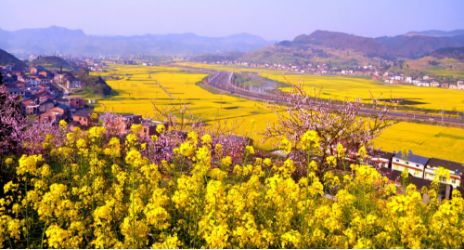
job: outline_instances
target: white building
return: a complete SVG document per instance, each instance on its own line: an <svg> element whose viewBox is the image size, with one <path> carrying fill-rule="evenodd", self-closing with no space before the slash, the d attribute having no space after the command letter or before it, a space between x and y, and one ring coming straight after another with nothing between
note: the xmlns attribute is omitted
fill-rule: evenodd
<svg viewBox="0 0 464 250"><path fill-rule="evenodd" d="M394 155L392 159L392 169L395 170L403 172L406 168L408 172L408 173L418 178L423 178L424 171L426 163L427 165L428 159L428 158L423 157L416 155L413 154L410 150L407 155L403 155L403 153L399 152Z"/></svg>
<svg viewBox="0 0 464 250"><path fill-rule="evenodd" d="M439 180L443 183L451 185L455 188L461 185L462 180L464 171L464 166L460 163L443 160L441 159L431 158L428 162L425 169L424 175L424 179L430 180L434 180L435 176L435 170L439 169L438 168L438 167L442 167L449 170L450 174L450 179L448 180Z"/></svg>

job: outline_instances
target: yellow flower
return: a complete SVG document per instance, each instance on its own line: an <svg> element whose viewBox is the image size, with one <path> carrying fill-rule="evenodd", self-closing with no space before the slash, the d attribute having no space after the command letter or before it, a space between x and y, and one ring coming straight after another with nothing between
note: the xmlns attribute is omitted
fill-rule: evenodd
<svg viewBox="0 0 464 250"><path fill-rule="evenodd" d="M358 155L361 159L365 159L367 155L367 151L365 147L363 146L361 146L358 151Z"/></svg>
<svg viewBox="0 0 464 250"><path fill-rule="evenodd" d="M134 146L138 145L138 139L136 135L132 133L131 133L127 135L126 138L125 145L126 143L126 148L130 149L131 148L136 147Z"/></svg>
<svg viewBox="0 0 464 250"><path fill-rule="evenodd" d="M247 145L245 149L246 149L247 154L252 155L256 154L255 153L254 147L250 145Z"/></svg>
<svg viewBox="0 0 464 250"><path fill-rule="evenodd" d="M126 163L137 167L142 166L144 162L143 161L142 156L139 151L136 150L136 149L132 149L128 152L127 153L125 159Z"/></svg>
<svg viewBox="0 0 464 250"><path fill-rule="evenodd" d="M328 165L329 166L334 168L335 166L336 168L337 163L337 159L333 156L328 156L327 158L326 156L326 161Z"/></svg>
<svg viewBox="0 0 464 250"><path fill-rule="evenodd" d="M287 232L281 236L282 248L300 248L301 236L301 235L298 231L294 230L290 230L292 231Z"/></svg>
<svg viewBox="0 0 464 250"><path fill-rule="evenodd" d="M210 145L212 143L212 139L210 135L208 134L206 134L202 136L201 141L203 145Z"/></svg>
<svg viewBox="0 0 464 250"><path fill-rule="evenodd" d="M196 145L198 142L198 134L194 131L192 131L188 133L187 136L187 140L191 142L192 144Z"/></svg>
<svg viewBox="0 0 464 250"><path fill-rule="evenodd" d="M3 189L5 194L11 191L14 192L16 191L19 185L18 184L14 184L13 181L10 181L4 185Z"/></svg>
<svg viewBox="0 0 464 250"><path fill-rule="evenodd" d="M78 149L85 149L87 146L87 144L85 140L81 138L77 140L76 145Z"/></svg>
<svg viewBox="0 0 464 250"><path fill-rule="evenodd" d="M171 235L167 236L162 242L157 242L152 245L152 248L157 249L177 249L181 248L181 242L178 238L176 234L172 235L171 237Z"/></svg>
<svg viewBox="0 0 464 250"><path fill-rule="evenodd" d="M342 144L338 143L336 147L337 155L338 158L340 159L344 159L345 157L346 151Z"/></svg>
<svg viewBox="0 0 464 250"><path fill-rule="evenodd" d="M16 173L19 175L23 175L27 174L36 175L37 168L37 164L41 163L43 160L42 155L30 155L32 156L23 155L19 160L19 165L17 168Z"/></svg>
<svg viewBox="0 0 464 250"><path fill-rule="evenodd" d="M292 144L285 136L281 141L279 149L280 148L285 154L289 154L292 150Z"/></svg>
<svg viewBox="0 0 464 250"><path fill-rule="evenodd" d="M92 127L88 130L89 138L90 138L92 142L94 142L98 140L102 139L102 136L105 132L106 131L104 127L100 127L96 126L98 127Z"/></svg>
<svg viewBox="0 0 464 250"><path fill-rule="evenodd" d="M70 235L67 230L62 229L62 228L55 224L52 224L47 228L45 233L47 237L47 242L49 247L54 248L64 248L64 245L66 241L70 236Z"/></svg>
<svg viewBox="0 0 464 250"><path fill-rule="evenodd" d="M8 166L11 166L14 162L13 158L9 157L7 157L4 162L6 162L4 163Z"/></svg>
<svg viewBox="0 0 464 250"><path fill-rule="evenodd" d="M115 137L112 137L108 143L108 144L104 151L104 154L116 158L120 157L121 149L120 141L119 138Z"/></svg>
<svg viewBox="0 0 464 250"><path fill-rule="evenodd" d="M66 135L67 142L70 143L67 145L72 144L75 142L75 134L72 132L68 132Z"/></svg>
<svg viewBox="0 0 464 250"><path fill-rule="evenodd" d="M221 159L221 164L225 167L230 167L232 163L232 158L229 156L227 156Z"/></svg>
<svg viewBox="0 0 464 250"><path fill-rule="evenodd" d="M272 160L270 158L266 158L263 160L263 164L268 167L270 167L272 164Z"/></svg>
<svg viewBox="0 0 464 250"><path fill-rule="evenodd" d="M179 153L184 156L187 157L188 157L192 156L195 150L195 146L192 143L188 142L183 142L179 147Z"/></svg>
<svg viewBox="0 0 464 250"><path fill-rule="evenodd" d="M208 171L208 176L214 179L218 180L222 180L226 178L227 177L227 173L224 171L218 168L213 168Z"/></svg>
<svg viewBox="0 0 464 250"><path fill-rule="evenodd" d="M131 133L136 134L140 133L142 130L142 125L140 124L132 124L130 128L131 132Z"/></svg>
<svg viewBox="0 0 464 250"><path fill-rule="evenodd" d="M62 129L66 129L67 125L67 122L64 120L60 120L59 123L60 128Z"/></svg>
<svg viewBox="0 0 464 250"><path fill-rule="evenodd" d="M164 133L166 129L164 125L162 124L160 124L156 126L156 131L158 134L162 134Z"/></svg>
<svg viewBox="0 0 464 250"><path fill-rule="evenodd" d="M219 144L215 144L215 154L219 157L221 157L223 154L223 147L222 145L218 143Z"/></svg>
<svg viewBox="0 0 464 250"><path fill-rule="evenodd" d="M303 135L300 140L300 147L301 149L306 151L310 151L319 147L320 139L320 138L317 132L313 130L307 130Z"/></svg>
<svg viewBox="0 0 464 250"><path fill-rule="evenodd" d="M21 236L21 229L23 226L19 219L12 219L8 221L7 227L9 234L10 237L15 239L19 240Z"/></svg>

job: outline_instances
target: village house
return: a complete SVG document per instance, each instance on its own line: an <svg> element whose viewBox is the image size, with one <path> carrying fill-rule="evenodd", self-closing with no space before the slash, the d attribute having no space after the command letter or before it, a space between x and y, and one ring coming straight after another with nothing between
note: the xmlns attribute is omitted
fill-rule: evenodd
<svg viewBox="0 0 464 250"><path fill-rule="evenodd" d="M411 150L405 155L401 152L395 153L395 154L392 159L392 169L395 170L402 172L406 169L412 176L420 178L423 178L424 168L428 161L428 158L427 158L413 154Z"/></svg>
<svg viewBox="0 0 464 250"><path fill-rule="evenodd" d="M164 123L161 122L148 119L144 119L141 124L142 125L142 129L139 134L142 138L157 134L156 129L157 126Z"/></svg>
<svg viewBox="0 0 464 250"><path fill-rule="evenodd" d="M22 98L27 97L31 94L29 92L22 88L15 87L11 86L13 87L7 87L7 90L10 95L24 97Z"/></svg>
<svg viewBox="0 0 464 250"><path fill-rule="evenodd" d="M79 126L84 127L89 127L91 124L91 117L89 111L83 109L72 113L72 118L73 122L77 123Z"/></svg>
<svg viewBox="0 0 464 250"><path fill-rule="evenodd" d="M118 115L113 119L110 121L105 121L107 122L111 122L111 124L104 124L105 127L110 127L113 133L114 132L122 135L130 132L130 129L133 124L141 124L142 122L142 117L141 115L129 114L124 114L122 115Z"/></svg>
<svg viewBox="0 0 464 250"><path fill-rule="evenodd" d="M440 182L451 185L455 188L463 185L462 180L464 173L464 167L462 164L455 162L440 159L432 158L431 158L426 165L423 178L429 180L433 180L435 176L435 171L439 168L437 167L442 167L449 170L450 174L450 179L448 180L440 180Z"/></svg>
<svg viewBox="0 0 464 250"><path fill-rule="evenodd" d="M457 81L456 86L457 84L457 89L464 90L464 81Z"/></svg>
<svg viewBox="0 0 464 250"><path fill-rule="evenodd" d="M52 100L50 99L45 100L47 101L42 102L38 101L40 102L38 110L39 110L39 113L42 113L46 112L55 106Z"/></svg>
<svg viewBox="0 0 464 250"><path fill-rule="evenodd" d="M41 91L37 93L36 92L35 97L38 98L39 102L42 103L46 102L47 101L55 99L53 98L55 97L48 92L46 91Z"/></svg>
<svg viewBox="0 0 464 250"><path fill-rule="evenodd" d="M60 107L53 107L39 116L39 121L42 122L47 122L55 124L60 120L65 118L66 112L66 111L64 108Z"/></svg>
<svg viewBox="0 0 464 250"><path fill-rule="evenodd" d="M81 84L80 80L79 80L70 73L66 72L67 73L60 73L55 75L53 79L53 82L61 85L69 89L74 89L81 88Z"/></svg>
<svg viewBox="0 0 464 250"><path fill-rule="evenodd" d="M24 112L26 115L30 115L37 114L39 110L39 101L36 99L26 99L21 102Z"/></svg>
<svg viewBox="0 0 464 250"><path fill-rule="evenodd" d="M40 66L31 66L29 69L29 74L32 75L38 75L38 73L42 71L46 71L46 69L44 67Z"/></svg>
<svg viewBox="0 0 464 250"><path fill-rule="evenodd" d="M69 105L71 108L80 109L85 107L85 102L82 98L78 97L70 97L69 99L68 97L69 103Z"/></svg>
<svg viewBox="0 0 464 250"><path fill-rule="evenodd" d="M392 159L394 155L393 153L381 151L380 150L376 150L368 157L367 162L371 165L377 168L386 168L391 169L392 165Z"/></svg>

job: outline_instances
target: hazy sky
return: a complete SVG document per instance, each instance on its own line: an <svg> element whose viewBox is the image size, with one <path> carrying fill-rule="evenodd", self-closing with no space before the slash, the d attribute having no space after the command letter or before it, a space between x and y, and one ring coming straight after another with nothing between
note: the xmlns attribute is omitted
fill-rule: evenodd
<svg viewBox="0 0 464 250"><path fill-rule="evenodd" d="M460 29L464 28L464 0L321 0L317 1L305 0L138 0L0 0L0 28L7 30L44 27L54 25L83 30L86 34L107 35L128 35L152 33L157 34L191 32L208 36L221 36L244 32L259 35L267 39L281 40L290 39L299 34L311 32L318 29L338 31L367 36L395 35L414 30L440 29L445 30Z"/></svg>

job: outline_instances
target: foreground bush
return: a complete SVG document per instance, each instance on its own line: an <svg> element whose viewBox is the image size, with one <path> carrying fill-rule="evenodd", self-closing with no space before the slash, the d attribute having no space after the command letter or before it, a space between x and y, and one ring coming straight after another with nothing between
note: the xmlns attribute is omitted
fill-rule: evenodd
<svg viewBox="0 0 464 250"><path fill-rule="evenodd" d="M94 127L86 131L69 132L64 123L53 138L46 138L42 145L42 153L2 159L7 166L15 170L15 177L4 185L0 202L0 246L19 248L149 248L365 248L464 248L464 201L458 192L453 192L453 199L440 202L437 197L437 187L421 191L429 194L431 201L426 204L422 202L422 195L410 184L402 194L372 167L361 165L352 165L349 171L327 171L321 179L317 173L319 166L315 161L308 162L304 176L295 176L295 165L290 158L283 162L255 157L252 146L244 148L240 159L230 157L224 153L226 145L221 145L208 135L199 136L194 132L189 133L186 139L171 150L155 150L161 145L167 148L169 143L158 144L169 139L165 128L159 127L160 135L144 141L137 137L137 127L124 140L109 135L104 127ZM318 150L317 132L310 131L301 140L299 148ZM337 156L329 156L328 164L336 164Z"/></svg>

